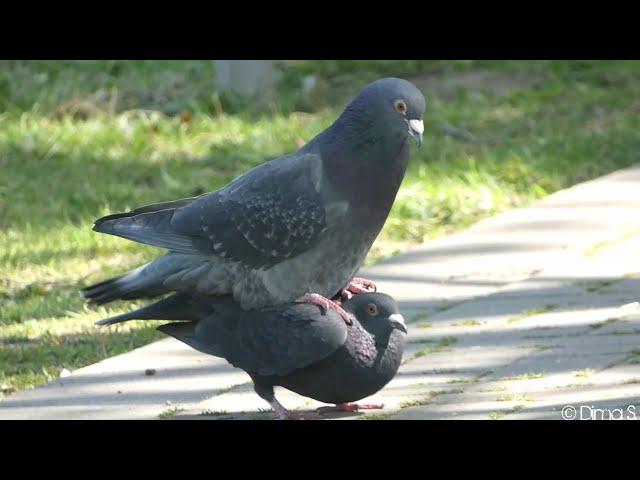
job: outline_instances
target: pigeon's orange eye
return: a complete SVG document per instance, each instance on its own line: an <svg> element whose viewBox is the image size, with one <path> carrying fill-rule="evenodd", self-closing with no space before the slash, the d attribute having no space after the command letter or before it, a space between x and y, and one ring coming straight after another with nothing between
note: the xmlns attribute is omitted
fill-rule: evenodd
<svg viewBox="0 0 640 480"><path fill-rule="evenodd" d="M378 314L378 309L376 305L372 303L371 303L367 305L367 312L370 316L374 316Z"/></svg>
<svg viewBox="0 0 640 480"><path fill-rule="evenodd" d="M404 115L406 114L407 108L406 103L402 100L396 100L394 103L395 109L400 113Z"/></svg>

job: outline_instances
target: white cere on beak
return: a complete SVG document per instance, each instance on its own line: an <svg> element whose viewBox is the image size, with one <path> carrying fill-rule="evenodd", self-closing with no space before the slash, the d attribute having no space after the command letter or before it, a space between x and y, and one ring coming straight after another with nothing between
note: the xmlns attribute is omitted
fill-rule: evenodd
<svg viewBox="0 0 640 480"><path fill-rule="evenodd" d="M423 120L416 119L413 119L409 120L409 126L412 132L420 136L423 134L424 130L424 125Z"/></svg>
<svg viewBox="0 0 640 480"><path fill-rule="evenodd" d="M389 320L393 323L396 323L406 327L405 321L402 315L398 313L397 313L389 316Z"/></svg>

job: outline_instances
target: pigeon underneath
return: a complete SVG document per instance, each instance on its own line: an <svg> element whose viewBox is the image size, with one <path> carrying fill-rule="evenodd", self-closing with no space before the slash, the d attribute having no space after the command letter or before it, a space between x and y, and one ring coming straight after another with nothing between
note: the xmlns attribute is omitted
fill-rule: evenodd
<svg viewBox="0 0 640 480"><path fill-rule="evenodd" d="M289 419L300 418L300 413L286 410L275 398L274 387L280 386L304 396L323 402L337 405L337 409L351 411L364 407L352 403L375 393L384 387L396 374L401 362L406 340L407 329L394 298L382 293L364 293L356 295L344 303L343 307L356 318L348 327L337 314L331 311L323 316L317 306L301 303L292 303L246 311L231 297L208 298L180 292L141 309L100 321L98 325L110 325L134 319L183 320L157 327L163 332L174 337L201 352L226 359L230 364L247 372L252 379L256 393L273 407L276 419ZM382 408L375 405L365 405L365 407Z"/></svg>
<svg viewBox="0 0 640 480"><path fill-rule="evenodd" d="M102 304L112 301L152 297L170 292L193 291L206 295L231 295L247 310L304 299L346 314L332 299L341 294L360 267L387 218L405 173L409 158L409 139L422 143L425 99L419 90L407 80L387 78L373 82L362 90L333 124L297 151L254 168L219 190L196 197L145 206L129 212L109 215L96 221L93 230L167 249L167 254L125 275L85 288L82 293L91 303Z"/></svg>

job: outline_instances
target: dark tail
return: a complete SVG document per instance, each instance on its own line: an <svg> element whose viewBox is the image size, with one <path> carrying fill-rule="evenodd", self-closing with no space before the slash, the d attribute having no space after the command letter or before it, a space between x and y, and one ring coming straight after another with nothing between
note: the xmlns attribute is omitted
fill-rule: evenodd
<svg viewBox="0 0 640 480"><path fill-rule="evenodd" d="M131 300L143 298L149 298L166 292L166 290L142 289L132 289L132 281L142 269L142 267L129 273L92 285L81 290L83 297L93 304L101 305L107 303L117 300Z"/></svg>
<svg viewBox="0 0 640 480"><path fill-rule="evenodd" d="M151 298L174 291L164 285L165 280L181 270L190 268L194 265L198 265L199 259L192 257L186 258L170 254L159 258L126 274L88 287L82 290L83 297L92 303L100 305L116 300L131 300L143 298Z"/></svg>
<svg viewBox="0 0 640 480"><path fill-rule="evenodd" d="M223 353L219 348L215 341L210 338L208 340L200 337L195 330L196 322L180 322L178 323L172 323L161 325L157 329L162 332L173 337L194 349L203 353L220 357L224 357Z"/></svg>
<svg viewBox="0 0 640 480"><path fill-rule="evenodd" d="M194 331L195 323L191 322L178 322L174 323L170 323L162 325L157 328L158 330L179 340L185 343L189 344L194 336Z"/></svg>
<svg viewBox="0 0 640 480"><path fill-rule="evenodd" d="M212 314L215 310L217 304L222 301L227 297L211 297L195 296L186 292L179 292L142 308L123 314L98 321L96 324L101 326L117 324L131 320L166 320L187 321L196 322Z"/></svg>

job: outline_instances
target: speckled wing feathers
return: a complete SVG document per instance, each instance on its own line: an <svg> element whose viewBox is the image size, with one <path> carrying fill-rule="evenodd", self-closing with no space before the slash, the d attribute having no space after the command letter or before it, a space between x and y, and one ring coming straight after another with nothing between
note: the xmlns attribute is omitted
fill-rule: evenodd
<svg viewBox="0 0 640 480"><path fill-rule="evenodd" d="M296 157L283 157L258 167L232 182L224 189L194 198L143 207L131 212L104 217L96 222L94 230L116 235L136 241L165 248L178 253L219 256L254 269L267 268L299 254L312 247L326 228L325 210L322 197L318 190L318 167L321 163L319 156L307 154Z"/></svg>
<svg viewBox="0 0 640 480"><path fill-rule="evenodd" d="M312 246L326 227L325 212L321 197L312 180L309 166L304 157L293 162L288 157L285 162L266 164L255 169L229 185L228 189L201 199L176 213L171 223L176 231L194 237L194 248L201 253L218 255L253 268L267 268L304 251Z"/></svg>

